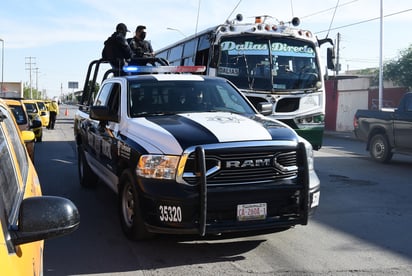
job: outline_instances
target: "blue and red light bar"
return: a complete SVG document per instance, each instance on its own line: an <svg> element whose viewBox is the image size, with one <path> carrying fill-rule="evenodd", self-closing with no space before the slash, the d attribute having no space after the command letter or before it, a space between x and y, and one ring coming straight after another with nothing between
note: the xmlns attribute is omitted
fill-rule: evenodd
<svg viewBox="0 0 412 276"><path fill-rule="evenodd" d="M123 71L127 73L201 73L205 71L206 70L206 66L144 66L128 65L123 67Z"/></svg>

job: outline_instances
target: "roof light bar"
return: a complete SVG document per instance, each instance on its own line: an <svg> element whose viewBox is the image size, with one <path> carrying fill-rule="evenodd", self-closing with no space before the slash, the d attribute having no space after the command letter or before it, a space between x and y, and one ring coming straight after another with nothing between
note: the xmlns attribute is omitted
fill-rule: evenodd
<svg viewBox="0 0 412 276"><path fill-rule="evenodd" d="M143 66L129 65L123 67L123 71L129 73L201 73L205 71L207 67L203 66Z"/></svg>

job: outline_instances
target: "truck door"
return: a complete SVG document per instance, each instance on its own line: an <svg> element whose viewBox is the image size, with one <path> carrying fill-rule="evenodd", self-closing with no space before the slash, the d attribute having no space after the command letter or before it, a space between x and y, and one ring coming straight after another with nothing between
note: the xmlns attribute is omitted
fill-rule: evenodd
<svg viewBox="0 0 412 276"><path fill-rule="evenodd" d="M411 140L412 134L412 93L410 94L405 94L405 98L402 106L400 106L398 110L394 112L394 127L395 145L399 148L403 148L412 149L412 144Z"/></svg>
<svg viewBox="0 0 412 276"><path fill-rule="evenodd" d="M88 130L89 145L92 142L95 153L95 157L98 163L104 168L100 173L104 176L108 183L112 184L112 187L116 192L117 188L116 173L118 160L117 149L117 141L118 121L94 121L94 123ZM105 106L109 108L111 114L117 114L118 119L120 116L120 100L121 84L116 82L109 82L104 84L94 104L96 106Z"/></svg>

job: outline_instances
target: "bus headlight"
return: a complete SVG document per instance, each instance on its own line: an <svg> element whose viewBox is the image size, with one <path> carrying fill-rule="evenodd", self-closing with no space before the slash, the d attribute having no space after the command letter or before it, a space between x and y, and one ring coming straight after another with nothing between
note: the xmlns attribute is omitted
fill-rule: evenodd
<svg viewBox="0 0 412 276"><path fill-rule="evenodd" d="M323 125L324 123L324 115L314 115L316 116L299 117L295 119L296 124L298 127L298 129L302 129L319 125Z"/></svg>
<svg viewBox="0 0 412 276"><path fill-rule="evenodd" d="M137 175L145 178L166 179L172 180L175 179L176 173L177 168L180 156L160 155L142 155L139 160L136 170Z"/></svg>

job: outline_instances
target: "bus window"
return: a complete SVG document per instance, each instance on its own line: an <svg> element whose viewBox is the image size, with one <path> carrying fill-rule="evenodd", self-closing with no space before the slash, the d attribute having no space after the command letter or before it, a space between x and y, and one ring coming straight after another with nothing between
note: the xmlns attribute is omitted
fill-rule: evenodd
<svg viewBox="0 0 412 276"><path fill-rule="evenodd" d="M168 60L168 52L170 51L166 51L156 54L156 57L161 58Z"/></svg>
<svg viewBox="0 0 412 276"><path fill-rule="evenodd" d="M184 58L189 57L191 57L195 55L197 46L197 39L194 39L189 41L184 44L183 56Z"/></svg>
<svg viewBox="0 0 412 276"><path fill-rule="evenodd" d="M203 35L199 38L199 42L198 51L199 51L203 50L208 49L211 47L210 39L209 38L210 34L205 34L207 35Z"/></svg>
<svg viewBox="0 0 412 276"><path fill-rule="evenodd" d="M193 66L195 65L194 58L192 57L187 57L189 58L184 58L183 60L183 64L181 65L188 66Z"/></svg>
<svg viewBox="0 0 412 276"><path fill-rule="evenodd" d="M174 63L172 62L179 61L178 64L179 64L182 57L183 45L177 45L177 46L171 49L168 58L169 62Z"/></svg>

